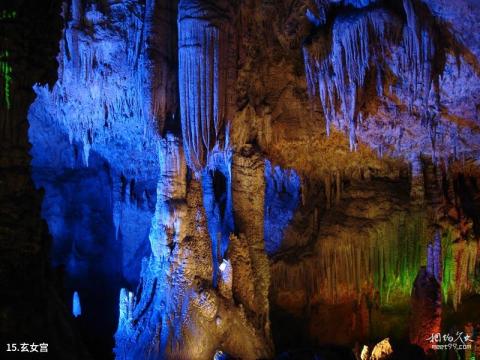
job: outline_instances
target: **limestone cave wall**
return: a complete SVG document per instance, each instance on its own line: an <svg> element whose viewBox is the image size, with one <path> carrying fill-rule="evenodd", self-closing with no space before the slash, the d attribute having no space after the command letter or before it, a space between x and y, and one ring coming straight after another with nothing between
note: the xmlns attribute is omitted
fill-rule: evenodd
<svg viewBox="0 0 480 360"><path fill-rule="evenodd" d="M1 286L8 290L1 300L1 335L7 342L46 341L58 358L137 359L322 359L439 358L455 354L433 350L430 335L462 332L470 347L457 354L468 360L480 355L480 6L475 0L82 0L2 2L0 14L0 131L2 152L0 158L0 208Z"/></svg>

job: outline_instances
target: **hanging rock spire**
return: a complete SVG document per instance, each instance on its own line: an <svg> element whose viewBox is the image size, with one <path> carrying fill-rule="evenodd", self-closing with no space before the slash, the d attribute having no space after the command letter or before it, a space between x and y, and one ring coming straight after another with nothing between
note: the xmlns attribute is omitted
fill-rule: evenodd
<svg viewBox="0 0 480 360"><path fill-rule="evenodd" d="M349 129L350 150L356 149L356 131L358 111L357 99L361 94L360 89L364 86L367 73L371 66L372 58L383 58L383 46L374 46L379 43L394 31L396 23L389 13L382 10L374 10L358 14L343 15L336 18L331 31L331 43L323 35L309 46L304 48L304 54L308 88L310 95L319 95L326 120L327 136L330 132L330 125L336 120L337 126L343 129ZM336 105L339 101L341 114L337 111Z"/></svg>
<svg viewBox="0 0 480 360"><path fill-rule="evenodd" d="M368 81L375 80L376 96L380 97L384 95L385 73L393 74L398 80L400 89L408 94L409 110L413 110L414 105L418 107L420 114L427 114L431 109L430 98L433 80L433 62L435 55L435 46L431 26L419 22L414 3L410 0L403 0L403 14L397 14L389 9L365 8L375 2L363 1L345 1L342 5L365 9L345 12L335 17L331 25L326 21L317 23L317 31L303 49L308 92L311 97L318 96L324 113L327 137L330 133L331 124L348 134L351 150L357 149L357 129L360 117L369 98Z"/></svg>
<svg viewBox="0 0 480 360"><path fill-rule="evenodd" d="M226 120L227 102L227 75L228 61L227 56L228 44L227 21L226 10L210 3L193 0L184 0L179 3L178 23L179 75L180 108L183 138L186 158L189 166L196 171L201 170L207 163L208 154L218 142Z"/></svg>
<svg viewBox="0 0 480 360"><path fill-rule="evenodd" d="M406 23L403 29L402 46L403 50L400 54L400 63L401 71L405 74L404 85L410 93L409 108L412 109L414 102L417 98L421 100L423 112L428 109L430 92L432 83L432 62L435 55L435 46L429 30L427 26L419 22L412 0L403 0L403 6L406 18Z"/></svg>

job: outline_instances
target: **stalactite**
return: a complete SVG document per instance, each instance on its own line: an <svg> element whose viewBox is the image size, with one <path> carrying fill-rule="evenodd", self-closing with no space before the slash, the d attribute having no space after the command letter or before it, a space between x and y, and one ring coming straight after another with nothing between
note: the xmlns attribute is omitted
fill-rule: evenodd
<svg viewBox="0 0 480 360"><path fill-rule="evenodd" d="M317 95L321 103L325 119L327 136L330 134L330 128L333 123L341 130L347 132L352 152L357 148L357 131L359 120L363 110L359 105L372 100L364 98L367 79L375 79L377 96L383 96L383 81L385 73L390 72L399 78L402 90L406 90L409 95L409 106L412 111L417 99L423 119L431 108L438 109L438 94L435 95L435 104L429 102L433 80L433 62L436 52L431 26L419 22L411 0L403 0L405 24L401 24L401 17L387 10L371 9L344 15L337 15L330 28L326 24L316 25L325 28L303 47L308 92L311 98ZM370 5L373 1L345 1L343 4L361 8Z"/></svg>
<svg viewBox="0 0 480 360"><path fill-rule="evenodd" d="M173 38L173 45L162 50L164 57L158 56L157 51L151 51L150 39L160 26L156 14L152 14L154 4L151 0L146 4L137 1L111 4L105 13L100 12L95 5L85 7L81 1L74 1L68 10L71 14L65 14L66 25L60 45L58 80L51 90L43 86L35 86L38 98L31 110L45 113L67 133L71 144L83 151L84 165L88 164L92 151L108 159L115 158L116 165L124 167L121 171L134 173L141 171L139 166L124 155L127 154L136 158L135 152L154 154L167 117L171 117L176 110L176 82L174 72L166 73L175 52L175 28L169 25L165 32L165 37ZM155 44L161 47L165 38L156 39ZM158 104L158 96L162 96L164 103ZM150 73L154 70L159 76L151 77ZM86 29L85 24L91 25L91 31ZM119 146L111 147L112 142ZM37 136L31 132L31 137Z"/></svg>
<svg viewBox="0 0 480 360"><path fill-rule="evenodd" d="M374 4L378 2L380 0L344 0L344 4L348 6L352 6L358 8L363 8Z"/></svg>
<svg viewBox="0 0 480 360"><path fill-rule="evenodd" d="M429 103L429 97L432 84L432 62L435 55L435 48L432 37L430 34L429 29L418 20L415 11L414 5L411 0L403 0L403 5L407 20L403 30L402 47L404 51L400 53L400 64L402 73L406 75L406 87L410 95L410 109L412 109L414 101L418 98L422 100L422 112L427 111ZM417 89L419 84L422 89Z"/></svg>
<svg viewBox="0 0 480 360"><path fill-rule="evenodd" d="M471 281L474 277L475 271L475 267L477 256L477 245L476 241L468 241L464 240L460 242L453 244L452 254L453 258L450 262L453 266L452 272L454 282L449 284L447 292L452 294L452 303L455 309L456 309L461 302L463 293L471 288Z"/></svg>
<svg viewBox="0 0 480 360"><path fill-rule="evenodd" d="M328 0L313 0L307 3L307 10L305 15L310 22L317 27L326 23L327 18L327 14L330 4Z"/></svg>
<svg viewBox="0 0 480 360"><path fill-rule="evenodd" d="M335 201L337 205L339 203L341 199L342 183L341 175L339 171L336 171L335 176L336 192L336 196Z"/></svg>
<svg viewBox="0 0 480 360"><path fill-rule="evenodd" d="M180 109L185 152L188 165L195 171L200 171L207 163L208 154L216 145L222 132L226 118L227 106L227 68L228 34L226 24L220 9L204 6L193 0L180 0L178 17L179 77Z"/></svg>
<svg viewBox="0 0 480 360"><path fill-rule="evenodd" d="M71 12L72 22L73 24L78 26L80 23L82 16L82 1L80 0L72 0L71 7Z"/></svg>
<svg viewBox="0 0 480 360"><path fill-rule="evenodd" d="M382 58L383 51L381 46L378 54L371 54L371 49L375 49L375 45L387 38L389 33L394 31L395 21L391 21L389 14L378 9L357 15L337 16L332 28L332 43L330 52L325 52L328 48L324 39L318 39L309 47L304 47L304 56L308 87L310 96L314 96L318 90L326 122L328 135L330 131L330 126L336 118L341 129L349 129L349 137L351 150L356 149L356 138L355 131L357 124L358 109L357 104L358 93L363 86L373 57ZM335 104L339 100L341 113L337 112Z"/></svg>
<svg viewBox="0 0 480 360"><path fill-rule="evenodd" d="M323 236L317 245L320 257L314 259L307 257L294 264L287 264L282 261L272 264L272 289L274 293L286 288L290 291L305 289L308 296L320 296L329 302L336 302L353 294L364 293L370 294L372 288L379 292L381 303L388 303L393 292L397 295L409 295L414 280L421 264L425 262L426 256L425 252L427 237L426 221L420 214L409 216L402 214L397 214L389 220L370 229L363 233L353 235L346 232L339 233L334 236Z"/></svg>
<svg viewBox="0 0 480 360"><path fill-rule="evenodd" d="M148 100L152 115L157 121L158 128L160 132L165 128L166 121L170 119L176 121L175 116L177 112L178 102L178 82L177 73L178 53L177 48L178 44L176 15L177 9L177 1L165 0L147 0L146 7L143 35L147 46L147 51L150 55L147 62L147 66L154 75L151 81L151 96Z"/></svg>
<svg viewBox="0 0 480 360"><path fill-rule="evenodd" d="M324 185L326 201L326 208L328 209L332 206L332 202L331 198L332 190L331 177L328 173L324 178Z"/></svg>
<svg viewBox="0 0 480 360"><path fill-rule="evenodd" d="M422 160L420 155L413 155L410 161L411 163L411 178L410 197L413 204L418 205L423 204L425 197L425 181L423 171L423 167Z"/></svg>

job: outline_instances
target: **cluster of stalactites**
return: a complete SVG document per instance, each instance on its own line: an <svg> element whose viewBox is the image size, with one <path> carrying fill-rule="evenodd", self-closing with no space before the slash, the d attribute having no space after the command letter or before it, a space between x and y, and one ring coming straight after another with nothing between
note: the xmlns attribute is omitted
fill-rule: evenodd
<svg viewBox="0 0 480 360"><path fill-rule="evenodd" d="M383 78L387 65L386 58L398 41L398 34L402 31L398 18L388 11L374 9L352 14L338 16L334 21L330 36L321 36L309 45L304 47L304 58L308 90L310 97L319 96L325 117L327 135L329 135L331 123L335 123L339 129L348 131L351 151L357 148L356 128L362 116L358 103L370 71L374 70L377 96L383 96ZM407 20L403 27L403 34L398 59L389 59L394 63L399 63L399 69L391 69L402 79L406 79L403 85L410 94L411 105L417 99L423 99L422 107L427 109L432 79L432 68L431 63L434 56L434 45L427 27L419 25L411 0L403 0Z"/></svg>
<svg viewBox="0 0 480 360"><path fill-rule="evenodd" d="M227 63L226 53L228 36L223 22L216 17L215 9L200 6L197 1L180 1L178 15L179 81L180 107L183 141L187 163L194 171L199 172L207 165L209 154L219 142L224 125L226 115Z"/></svg>
<svg viewBox="0 0 480 360"><path fill-rule="evenodd" d="M454 240L451 230L437 230L431 242L427 219L418 213L413 215L399 214L365 232L358 232L354 234L349 230L331 236L324 234L318 244L319 257L306 257L295 263L279 261L273 263L271 269L271 288L274 294L286 291L305 291L310 296L317 294L330 303L335 303L359 294L364 294L368 296L378 293L380 304L388 304L400 297L407 298L410 294L416 277L420 268L426 265L426 272L436 279L442 289L444 303L451 302L455 310L461 302L463 296L472 290L472 282L478 257L476 241Z"/></svg>
<svg viewBox="0 0 480 360"><path fill-rule="evenodd" d="M435 54L435 47L428 28L420 23L415 12L412 0L403 0L403 5L406 16L406 23L403 29L402 46L403 50L400 54L400 71L405 75L404 80L404 85L410 94L409 105L410 110L412 110L415 100L420 98L421 102L422 114L428 110L431 86L432 84L432 64Z"/></svg>
<svg viewBox="0 0 480 360"><path fill-rule="evenodd" d="M331 125L336 119L338 128L348 128L351 150L356 149L356 130L358 113L357 100L359 90L364 86L368 70L373 62L379 67L378 63L383 57L382 39L387 38L386 33L391 25L391 18L387 13L381 10L374 10L360 14L341 16L336 19L332 29L331 47L329 52L324 51L328 45L324 38L305 48L304 52L308 89L310 95L314 96L318 94L324 111L327 135L329 135ZM372 53L375 44L380 44L377 52ZM340 106L341 114L337 111L337 102Z"/></svg>
<svg viewBox="0 0 480 360"><path fill-rule="evenodd" d="M454 239L452 229L448 229L443 232L440 244L433 247L432 254L440 257L441 261L439 267L440 279L435 275L441 284L444 302L451 302L455 310L461 302L463 294L471 292L472 280L475 276L475 268L478 261L478 256L477 241ZM439 243L441 239L435 239L434 243Z"/></svg>
<svg viewBox="0 0 480 360"><path fill-rule="evenodd" d="M311 0L307 2L307 6L306 15L309 21L313 24L317 26L321 25L326 23L327 14L329 9L331 5L341 5L358 9L367 7L375 4L379 2L379 0Z"/></svg>
<svg viewBox="0 0 480 360"><path fill-rule="evenodd" d="M70 5L63 8L66 25L60 45L58 80L52 91L39 85L35 89L39 96L44 95L45 106L54 118L66 129L70 143L80 144L83 151L84 164L88 166L90 150L97 145L102 146L104 139L110 137L113 130L125 134L132 132L129 121L134 121L138 126L137 135L143 136L143 142L152 142L158 126L163 127L163 121L154 121L166 107L158 103L158 96L153 96L149 71L152 66L153 61L146 52L147 36L151 33L153 4L148 0L146 6L139 1L133 0L123 3L110 4L109 12L104 14L97 9L95 3L87 6L78 0L73 0ZM166 91L162 86L156 92ZM123 22L117 22L118 17Z"/></svg>
<svg viewBox="0 0 480 360"><path fill-rule="evenodd" d="M402 214L398 214L367 231L353 234L347 230L334 236L324 236L318 243L319 258L306 258L295 264L289 264L282 262L274 263L272 267L272 290L277 291L304 289L309 294L320 294L328 302L335 303L362 293L369 295L373 288L380 296L379 301L384 304L389 303L392 294L408 296L419 268L425 260L426 239L428 238L425 218L417 214L413 217Z"/></svg>

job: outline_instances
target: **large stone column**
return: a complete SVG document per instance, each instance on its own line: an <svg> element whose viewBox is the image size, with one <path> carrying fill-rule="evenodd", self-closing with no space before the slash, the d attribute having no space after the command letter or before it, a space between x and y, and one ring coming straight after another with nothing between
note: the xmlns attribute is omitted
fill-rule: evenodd
<svg viewBox="0 0 480 360"><path fill-rule="evenodd" d="M266 338L270 338L269 321L269 309L268 294L270 282L269 264L264 245L264 196L265 192L264 161L251 145L244 145L238 152L234 154L232 168L232 183L233 203L236 226L240 235L236 241L232 241L230 253L232 257L233 277L233 290L234 296L239 298L255 320L256 325L263 330ZM254 282L249 285L248 281Z"/></svg>

